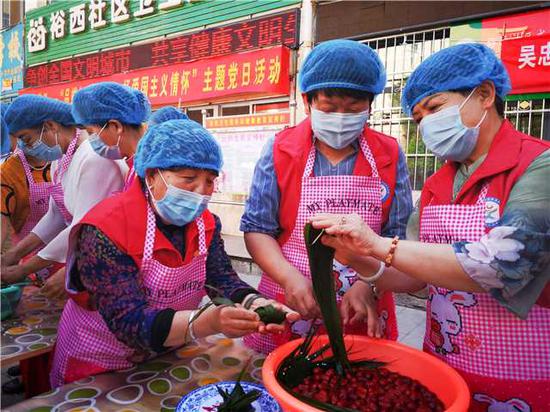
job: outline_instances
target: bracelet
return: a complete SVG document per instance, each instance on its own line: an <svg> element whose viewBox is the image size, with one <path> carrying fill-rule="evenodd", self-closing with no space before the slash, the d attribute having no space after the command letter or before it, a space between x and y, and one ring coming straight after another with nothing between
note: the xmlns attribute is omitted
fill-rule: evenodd
<svg viewBox="0 0 550 412"><path fill-rule="evenodd" d="M395 236L392 241L390 248L390 249L384 260L386 268L387 267L391 267L397 245L399 241L399 236Z"/></svg>
<svg viewBox="0 0 550 412"><path fill-rule="evenodd" d="M243 305L243 307L248 310L252 305L252 303L256 300L260 298L263 298L263 296L259 294L253 294Z"/></svg>
<svg viewBox="0 0 550 412"><path fill-rule="evenodd" d="M384 263L385 262L380 262L380 265L378 270L374 275L367 277L363 276L359 273L357 271L357 275L358 279L368 283L374 282L380 278L384 272L386 267Z"/></svg>
<svg viewBox="0 0 550 412"><path fill-rule="evenodd" d="M193 341L197 339L194 333L193 322L194 319L197 313L197 310L193 310L190 314L188 321L188 328L187 330L191 339Z"/></svg>

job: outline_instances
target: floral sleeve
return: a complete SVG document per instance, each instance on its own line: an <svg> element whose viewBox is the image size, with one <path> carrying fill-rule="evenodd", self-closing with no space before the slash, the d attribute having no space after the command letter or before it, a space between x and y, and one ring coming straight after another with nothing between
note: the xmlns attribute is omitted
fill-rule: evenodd
<svg viewBox="0 0 550 412"><path fill-rule="evenodd" d="M547 181L550 174L550 151L546 151L535 160L515 185L511 192L499 224L477 242L459 242L452 245L458 260L467 274L492 295L498 302L521 318L526 317L550 279L550 186Z"/></svg>

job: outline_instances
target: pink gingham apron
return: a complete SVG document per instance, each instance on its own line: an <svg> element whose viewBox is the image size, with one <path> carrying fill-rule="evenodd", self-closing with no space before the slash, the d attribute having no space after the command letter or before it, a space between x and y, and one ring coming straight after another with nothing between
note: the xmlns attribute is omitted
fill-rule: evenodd
<svg viewBox="0 0 550 412"><path fill-rule="evenodd" d="M77 128L75 136L69 145L67 151L58 163L57 167L52 177L53 186L50 193L57 206L62 214L67 224L70 224L72 220L72 215L67 209L64 202L64 194L62 186L62 179L70 164L76 149L76 145L79 139L81 131Z"/></svg>
<svg viewBox="0 0 550 412"><path fill-rule="evenodd" d="M41 218L45 215L48 210L50 193L55 185L53 182L44 182L36 183L33 177L31 169L25 156L22 150L16 148L15 153L19 158L22 164L28 184L29 198L29 205L30 211L25 223L19 232L13 235L16 243L28 235Z"/></svg>
<svg viewBox="0 0 550 412"><path fill-rule="evenodd" d="M427 309L427 319L424 349L442 359L461 373L469 385L474 401L470 410L481 411L492 406L489 410L550 411L550 309L535 305L530 312L526 320L521 320L503 307L487 293L470 293L437 288L431 285ZM462 205L458 204L426 206L422 211L420 227L420 240L429 243L452 243L462 241L477 242L486 234L485 219L486 213L485 198L488 191L488 184L484 184L475 205ZM514 409L494 409L496 406Z"/></svg>
<svg viewBox="0 0 550 412"><path fill-rule="evenodd" d="M338 176L312 176L313 172L316 150L313 144L309 153L302 178L302 187L295 228L287 242L282 247L282 251L285 258L307 278L311 279L308 258L303 235L303 229L309 218L318 213L326 213L341 214L358 213L376 233L380 233L381 229L382 209L381 194L382 186L375 161L365 138L359 139L361 150L371 167L373 176L342 175ZM275 341L271 335L253 334L244 337L245 344L255 350L265 353L269 353L283 342ZM344 292L349 289L356 279L355 272L335 260L334 267L336 282L340 286L337 297L339 302ZM263 273L258 289L263 295L280 301L284 300L284 290L267 275ZM311 321L300 320L291 325L292 335L304 335L311 325ZM366 322L363 329L366 330Z"/></svg>
<svg viewBox="0 0 550 412"><path fill-rule="evenodd" d="M129 368L135 363L155 355L154 353L139 354L133 349L120 342L109 329L98 311L87 311L70 299L63 310L50 380L53 388L64 384L67 373L71 372L67 367L70 359L80 361L84 364L94 364L105 370L115 370ZM205 293L207 248L204 222L202 218L197 219L199 246L199 253L187 264L180 267L172 268L165 266L153 258L153 251L155 239L156 218L148 202L147 205L147 225L142 262L140 272L140 278L149 306L156 309L192 310L198 307Z"/></svg>

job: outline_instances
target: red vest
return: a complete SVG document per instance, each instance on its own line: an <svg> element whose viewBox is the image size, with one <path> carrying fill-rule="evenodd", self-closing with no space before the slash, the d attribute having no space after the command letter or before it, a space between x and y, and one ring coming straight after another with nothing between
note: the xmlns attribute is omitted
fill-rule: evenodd
<svg viewBox="0 0 550 412"><path fill-rule="evenodd" d="M313 142L313 138L310 120L309 117L294 127L285 129L276 135L273 148L274 168L280 193L279 221L282 231L278 239L279 244L282 245L288 240L294 229L301 193L302 178L309 153ZM398 161L398 144L396 139L377 132L365 126L362 138L366 138L369 147L375 160L380 177L384 183L388 185L388 195L382 206L382 227L387 222L394 194ZM372 172L370 165L359 149L353 175L371 176Z"/></svg>
<svg viewBox="0 0 550 412"><path fill-rule="evenodd" d="M420 199L420 214L425 206L430 205L462 204L467 205L476 203L482 186L488 179L490 184L486 198L492 198L499 202L500 216L502 215L512 189L517 181L536 158L550 148L550 143L524 134L516 130L508 120L504 120L492 143L486 158L483 162L468 179L458 194L454 202L452 200L453 183L459 164L454 162L447 162L434 174L426 181ZM538 304L546 307L550 307L550 288L548 284L539 298ZM492 228L486 227L487 232Z"/></svg>
<svg viewBox="0 0 550 412"><path fill-rule="evenodd" d="M140 180L136 178L127 191L105 199L92 208L77 225L72 228L69 240L69 255L75 252L70 249L75 247L78 234L82 224L92 225L104 233L117 247L121 252L130 256L139 269L142 261L146 231L147 213L147 204L142 189ZM184 259L157 227L155 233L155 240L153 252L153 258L168 267L178 267L189 263L199 250L198 239L198 228L195 221L185 227L185 255ZM73 289L74 282L69 280L69 296L81 306L89 310L95 310L95 306L89 298L87 291L80 291L76 293ZM207 209L202 215L205 226L207 248L211 244L215 229L215 219ZM72 273L69 267L67 273Z"/></svg>

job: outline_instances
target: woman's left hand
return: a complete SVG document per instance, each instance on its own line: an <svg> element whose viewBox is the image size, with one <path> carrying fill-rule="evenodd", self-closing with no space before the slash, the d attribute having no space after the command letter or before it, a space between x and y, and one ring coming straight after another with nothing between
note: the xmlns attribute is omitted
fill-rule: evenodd
<svg viewBox="0 0 550 412"><path fill-rule="evenodd" d="M369 337L374 337L379 338L382 336L377 309L377 302L370 286L361 280L356 280L352 286L344 294L340 307L341 314L344 325L355 325L361 322L367 322L367 332Z"/></svg>
<svg viewBox="0 0 550 412"><path fill-rule="evenodd" d="M374 245L380 238L363 220L358 214L343 215L329 214L318 214L311 218L310 220L314 228L319 229L324 229L326 235L321 238L324 245L334 248L339 253L349 256L353 255L366 257L371 255Z"/></svg>
<svg viewBox="0 0 550 412"><path fill-rule="evenodd" d="M63 298L65 295L65 266L56 272L52 275L45 281L44 285L41 289L41 291L48 299L55 300Z"/></svg>
<svg viewBox="0 0 550 412"><path fill-rule="evenodd" d="M255 311L257 308L270 305L273 305L276 309L284 311L286 314L286 322L293 323L301 318L299 313L280 303L276 301L270 299L262 298L255 299L250 308L251 311ZM268 324L266 325L260 322L260 325L257 332L264 334L269 333L280 333L284 331L285 327L284 323L282 324Z"/></svg>

